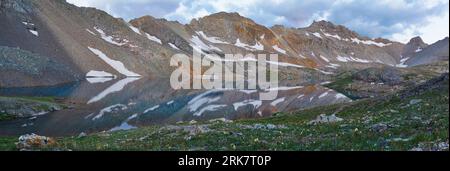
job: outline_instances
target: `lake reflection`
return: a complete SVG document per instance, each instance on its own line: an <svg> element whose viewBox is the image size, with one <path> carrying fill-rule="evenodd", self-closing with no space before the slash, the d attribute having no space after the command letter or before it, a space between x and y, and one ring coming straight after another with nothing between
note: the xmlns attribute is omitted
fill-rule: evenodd
<svg viewBox="0 0 450 171"><path fill-rule="evenodd" d="M131 129L143 126L159 124L171 124L179 122L200 121L222 118L230 119L255 118L269 116L276 112L290 111L318 106L351 101L347 97L334 91L319 85L296 85L286 84L267 91L278 91L278 97L271 101L260 101L258 90L175 90L170 87L169 79L152 80L145 78L126 78L121 80L91 80L75 84L49 88L44 88L47 96L65 97L66 103L72 106L68 109L50 113L33 119L23 119L11 121L0 122L0 135L20 135L28 133L36 133L42 135L53 136L76 135L82 132L89 133L104 131L113 131ZM42 90L38 88L16 90L14 89L0 90L0 95L14 95L13 91L22 96L31 96ZM51 94L51 92L58 93L60 94Z"/></svg>

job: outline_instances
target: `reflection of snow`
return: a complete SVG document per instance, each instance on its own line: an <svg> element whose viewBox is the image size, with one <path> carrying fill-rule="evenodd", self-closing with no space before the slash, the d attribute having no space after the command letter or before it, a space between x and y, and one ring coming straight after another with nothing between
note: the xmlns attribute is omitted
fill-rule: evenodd
<svg viewBox="0 0 450 171"><path fill-rule="evenodd" d="M192 112L197 111L202 105L214 102L220 100L220 97L216 97L210 98L212 97L206 97L209 95L218 92L222 91L220 90L209 90L195 97L188 102L188 109Z"/></svg>
<svg viewBox="0 0 450 171"><path fill-rule="evenodd" d="M137 117L137 114L134 114L128 118L120 125L109 130L112 131L110 132L124 130L128 130L138 128L127 123L132 119L133 119Z"/></svg>
<svg viewBox="0 0 450 171"><path fill-rule="evenodd" d="M96 71L93 70L89 71L86 75L86 77L114 77L116 76L112 74L104 71Z"/></svg>
<svg viewBox="0 0 450 171"><path fill-rule="evenodd" d="M347 99L348 97L340 93L339 93L335 95L335 98L338 99L343 99L341 98Z"/></svg>
<svg viewBox="0 0 450 171"><path fill-rule="evenodd" d="M140 75L131 71L127 69L121 61L114 60L105 55L102 51L99 50L94 48L88 47L89 50L95 54L101 59L107 63L109 65L120 73L126 76L131 77L139 77Z"/></svg>
<svg viewBox="0 0 450 171"><path fill-rule="evenodd" d="M234 103L233 105L235 110L237 111L240 107L249 105L253 105L254 107L254 109L256 109L260 106L262 105L262 101L258 100L244 100L246 101L238 102Z"/></svg>
<svg viewBox="0 0 450 171"><path fill-rule="evenodd" d="M284 91L298 89L305 88L302 86L296 86L292 87L275 87L267 89L266 91Z"/></svg>
<svg viewBox="0 0 450 171"><path fill-rule="evenodd" d="M97 115L93 118L92 119L92 120L96 120L102 118L104 114L114 112L114 111L125 110L127 109L127 106L122 104L115 104L117 105L113 105L105 108L100 111L98 115Z"/></svg>
<svg viewBox="0 0 450 171"><path fill-rule="evenodd" d="M319 99L327 96L329 92L327 92L329 91L325 92L318 97Z"/></svg>
<svg viewBox="0 0 450 171"><path fill-rule="evenodd" d="M155 106L154 106L150 108L147 109L143 112L144 114L149 112L152 111L153 111L160 107L161 106L157 105Z"/></svg>
<svg viewBox="0 0 450 171"><path fill-rule="evenodd" d="M112 93L118 92L122 90L126 85L130 83L140 79L141 78L127 78L123 79L114 84L103 91L89 100L87 103L88 104L90 104L99 101L104 98L108 95Z"/></svg>
<svg viewBox="0 0 450 171"><path fill-rule="evenodd" d="M175 102L173 101L175 100L173 100L168 102L165 104L169 105Z"/></svg>
<svg viewBox="0 0 450 171"><path fill-rule="evenodd" d="M278 99L277 99L272 102L271 103L272 106L275 106L280 103L285 101L285 97L283 97Z"/></svg>
<svg viewBox="0 0 450 171"><path fill-rule="evenodd" d="M197 116L201 116L204 112L209 111L215 111L219 109L228 106L226 105L211 105L207 106L201 109L197 112L196 112L192 115Z"/></svg>
<svg viewBox="0 0 450 171"><path fill-rule="evenodd" d="M92 84L100 83L104 83L112 80L115 78L109 77L105 77L101 78L97 77L98 78L93 77L90 77L86 78L87 81Z"/></svg>

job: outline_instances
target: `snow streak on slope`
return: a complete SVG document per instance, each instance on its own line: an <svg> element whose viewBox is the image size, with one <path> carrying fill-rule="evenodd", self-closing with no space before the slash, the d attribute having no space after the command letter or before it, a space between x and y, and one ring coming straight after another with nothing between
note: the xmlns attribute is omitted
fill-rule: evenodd
<svg viewBox="0 0 450 171"><path fill-rule="evenodd" d="M122 62L114 60L105 55L102 51L99 50L94 48L88 47L89 50L95 54L109 65L120 73L128 77L140 77L140 75L131 71L126 68Z"/></svg>
<svg viewBox="0 0 450 171"><path fill-rule="evenodd" d="M275 50L283 54L286 54L286 50L279 48L278 45L275 45L273 46L274 50Z"/></svg>
<svg viewBox="0 0 450 171"><path fill-rule="evenodd" d="M162 41L158 38L147 33L145 33L146 37L150 40L156 42L160 44L162 44Z"/></svg>
<svg viewBox="0 0 450 171"><path fill-rule="evenodd" d="M97 27L94 27L95 30L99 33L100 33L101 38L107 42L118 46L122 46L126 44L127 43L123 43L117 42L114 40L114 37L106 35L104 31L101 29Z"/></svg>

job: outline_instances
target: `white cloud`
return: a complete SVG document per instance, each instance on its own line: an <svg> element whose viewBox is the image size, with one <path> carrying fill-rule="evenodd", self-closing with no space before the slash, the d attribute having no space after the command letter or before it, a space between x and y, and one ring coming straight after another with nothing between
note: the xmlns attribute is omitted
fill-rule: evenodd
<svg viewBox="0 0 450 171"><path fill-rule="evenodd" d="M126 1L120 0L66 0L69 2L81 6L95 7L106 11L114 16L130 19L146 15L165 18L172 20L177 20L183 23L188 23L191 19L205 16L214 13L222 11L231 12L237 12L244 16L248 17L259 23L270 27L275 24L283 24L292 27L304 27L310 24L315 20L328 20L332 22L346 26L364 35L372 37L381 37L393 39L402 42L406 42L412 37L419 35L428 43L432 43L443 38L448 35L449 21L448 12L449 14L449 0L381 0L377 1L367 0L304 0L300 1L294 0L130 0Z"/></svg>

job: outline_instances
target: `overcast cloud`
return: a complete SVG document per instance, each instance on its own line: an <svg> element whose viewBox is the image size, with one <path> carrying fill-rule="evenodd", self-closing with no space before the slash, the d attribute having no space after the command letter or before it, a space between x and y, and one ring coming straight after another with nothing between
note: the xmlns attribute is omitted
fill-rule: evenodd
<svg viewBox="0 0 450 171"><path fill-rule="evenodd" d="M305 27L311 24L315 20L327 20L337 24L343 25L363 35L371 37L380 37L387 38L402 42L406 42L411 38L415 36L422 36L425 42L432 43L449 35L449 0L333 0L224 0L66 0L78 6L95 7L105 11L116 17L120 17L128 20L145 15L151 15L158 18L165 18L171 20L176 20L187 24L191 19L205 16L214 13L222 11L231 12L237 12L246 17L248 17L259 23L269 27L276 24L282 24L291 27Z"/></svg>

